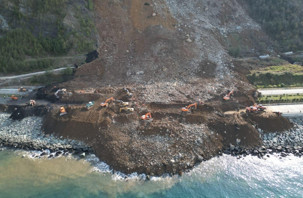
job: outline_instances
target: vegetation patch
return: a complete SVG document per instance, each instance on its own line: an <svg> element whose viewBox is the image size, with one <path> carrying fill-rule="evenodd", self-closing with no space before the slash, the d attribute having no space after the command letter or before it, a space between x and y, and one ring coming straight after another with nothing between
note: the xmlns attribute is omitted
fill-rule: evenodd
<svg viewBox="0 0 303 198"><path fill-rule="evenodd" d="M95 27L89 10L93 10L93 1L87 0L73 2L65 0L50 0L46 1L26 0L12 0L14 1L3 0L0 7L0 14L4 14L8 21L10 29L0 31L0 73L7 74L17 74L53 68L54 59L52 57L72 56L81 53L85 54L94 49L95 37ZM71 59L64 63L74 64L73 60ZM69 17L75 15L75 18Z"/></svg>
<svg viewBox="0 0 303 198"><path fill-rule="evenodd" d="M280 50L285 51L295 50L295 51L303 49L303 32L302 19L303 15L302 8L303 4L302 0L244 0L240 0L248 6L247 10L251 17L261 24L265 30L272 38L276 40L280 47Z"/></svg>
<svg viewBox="0 0 303 198"><path fill-rule="evenodd" d="M250 82L251 83L259 88L263 88L284 87L298 87L303 86L303 67L299 65L287 64L288 65L270 66L260 70L253 70L247 77Z"/></svg>
<svg viewBox="0 0 303 198"><path fill-rule="evenodd" d="M290 103L303 102L303 94L298 94L288 95L284 94L282 95L277 95L263 96L259 98L258 98L257 102L263 104L281 103Z"/></svg>

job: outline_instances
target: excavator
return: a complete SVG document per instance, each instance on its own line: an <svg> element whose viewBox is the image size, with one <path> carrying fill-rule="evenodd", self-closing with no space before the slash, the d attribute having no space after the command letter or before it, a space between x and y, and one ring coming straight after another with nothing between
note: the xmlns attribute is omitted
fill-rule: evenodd
<svg viewBox="0 0 303 198"><path fill-rule="evenodd" d="M225 101L230 100L232 95L233 95L234 91L235 90L231 90L230 92L223 97L223 101L224 99Z"/></svg>
<svg viewBox="0 0 303 198"><path fill-rule="evenodd" d="M121 100L115 100L115 103L118 103L121 107L125 107L131 104L129 102L125 102Z"/></svg>
<svg viewBox="0 0 303 198"><path fill-rule="evenodd" d="M121 107L120 109L120 113L123 112L127 112L125 113L132 112L134 111L134 108L128 107Z"/></svg>
<svg viewBox="0 0 303 198"><path fill-rule="evenodd" d="M67 114L66 110L62 105L60 108L60 114L58 115L62 116Z"/></svg>
<svg viewBox="0 0 303 198"><path fill-rule="evenodd" d="M256 102L253 106L247 107L246 108L246 112L248 113L261 111L265 111L266 107L265 107L261 104L256 104Z"/></svg>
<svg viewBox="0 0 303 198"><path fill-rule="evenodd" d="M114 101L116 100L112 97L110 98L109 98L104 102L99 105L102 107L108 107L109 103L113 101Z"/></svg>
<svg viewBox="0 0 303 198"><path fill-rule="evenodd" d="M35 106L36 105L36 101L32 99L29 101L29 105L31 106Z"/></svg>
<svg viewBox="0 0 303 198"><path fill-rule="evenodd" d="M182 112L180 113L187 113L192 112L192 111L197 109L197 103L192 103L194 104L191 104L187 106L182 108L181 110Z"/></svg>
<svg viewBox="0 0 303 198"><path fill-rule="evenodd" d="M150 112L146 113L146 114L141 116L141 120L150 121L152 120L152 117Z"/></svg>
<svg viewBox="0 0 303 198"><path fill-rule="evenodd" d="M89 110L92 106L93 108L94 102L95 101L89 101L86 105L86 109Z"/></svg>
<svg viewBox="0 0 303 198"><path fill-rule="evenodd" d="M258 104L257 107L259 111L265 111L266 110L266 106L265 108L262 104Z"/></svg>
<svg viewBox="0 0 303 198"><path fill-rule="evenodd" d="M26 92L28 90L26 89L27 88L21 87L17 90L20 92Z"/></svg>
<svg viewBox="0 0 303 198"><path fill-rule="evenodd" d="M257 112L258 110L256 106L248 106L250 107L246 107L246 113L248 113Z"/></svg>
<svg viewBox="0 0 303 198"><path fill-rule="evenodd" d="M14 95L13 96L12 94L11 99L15 101L18 100L18 97Z"/></svg>

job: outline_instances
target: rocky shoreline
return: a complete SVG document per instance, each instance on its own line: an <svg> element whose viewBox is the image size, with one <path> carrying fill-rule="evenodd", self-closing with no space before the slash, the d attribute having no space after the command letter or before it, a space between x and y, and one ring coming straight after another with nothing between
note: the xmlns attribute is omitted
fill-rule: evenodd
<svg viewBox="0 0 303 198"><path fill-rule="evenodd" d="M16 149L33 150L41 151L38 157L46 155L50 157L55 157L69 153L82 157L84 157L88 154L93 154L94 152L92 146L88 146L84 142L68 139L62 136L55 137L53 134L48 134L42 131L43 117L34 116L26 117L20 121L16 121L9 119L10 115L6 113L0 113L0 147L4 147ZM247 155L251 155L260 157L267 156L274 153L279 153L281 157L284 157L291 153L299 157L303 156L303 118L298 117L289 119L294 123L294 127L289 130L282 132L276 132L272 133L266 132L261 129L258 129L259 135L262 141L262 145L259 147L248 148L236 143L235 145L231 144L218 152L218 155L227 154L241 158ZM201 159L196 160L196 163L207 160L201 156ZM182 174L183 171L179 171L178 174Z"/></svg>
<svg viewBox="0 0 303 198"><path fill-rule="evenodd" d="M221 153L228 154L239 157L240 159L242 156L251 155L260 157L267 156L270 154L277 153L282 157L289 156L287 155L292 154L299 157L303 156L303 117L294 117L289 120L295 124L293 128L289 130L282 132L271 133L265 132L259 128L258 130L263 141L263 146L250 149L244 148L237 146L231 144L229 148L225 148Z"/></svg>
<svg viewBox="0 0 303 198"><path fill-rule="evenodd" d="M46 151L41 153L41 155L45 155L47 153L51 153L55 152L57 156L61 153L66 153L66 152L78 155L84 156L92 151L90 147L79 141L66 139L60 139L55 137L51 135L46 135L41 131L41 127L43 118L41 117L27 117L20 121L14 121L8 118L11 116L8 114L0 113L0 147L5 147L18 149Z"/></svg>

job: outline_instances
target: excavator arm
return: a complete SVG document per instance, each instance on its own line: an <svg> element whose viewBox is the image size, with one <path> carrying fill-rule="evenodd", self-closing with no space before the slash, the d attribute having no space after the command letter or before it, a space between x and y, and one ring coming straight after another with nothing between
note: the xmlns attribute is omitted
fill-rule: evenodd
<svg viewBox="0 0 303 198"><path fill-rule="evenodd" d="M192 108L197 109L197 103L194 103L189 105L185 107L184 107L181 109L183 113L184 112L189 112Z"/></svg>
<svg viewBox="0 0 303 198"><path fill-rule="evenodd" d="M232 91L231 91L222 98L225 100L230 100L232 95L233 95L234 91L233 89Z"/></svg>
<svg viewBox="0 0 303 198"><path fill-rule="evenodd" d="M146 114L141 116L141 119L144 120L148 120L152 119L151 113L150 112L146 113Z"/></svg>
<svg viewBox="0 0 303 198"><path fill-rule="evenodd" d="M112 97L110 98L109 98L104 102L99 105L102 107L107 107L110 102L115 101L116 100Z"/></svg>
<svg viewBox="0 0 303 198"><path fill-rule="evenodd" d="M188 104L187 109L189 109L193 107L196 109L197 109L197 103L194 103L189 105Z"/></svg>
<svg viewBox="0 0 303 198"><path fill-rule="evenodd" d="M109 103L115 100L112 96L111 98L108 98L105 102L105 103Z"/></svg>

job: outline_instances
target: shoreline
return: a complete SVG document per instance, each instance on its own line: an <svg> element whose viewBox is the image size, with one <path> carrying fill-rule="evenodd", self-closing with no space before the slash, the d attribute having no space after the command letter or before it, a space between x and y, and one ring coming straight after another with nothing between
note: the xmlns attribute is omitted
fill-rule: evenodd
<svg viewBox="0 0 303 198"><path fill-rule="evenodd" d="M29 117L25 118L21 121L14 121L9 119L9 114L5 113L0 113L0 117L1 123L0 128L0 147L5 147L18 149L29 150L39 150L41 151L48 150L51 152L67 152L80 155L84 155L92 152L92 149L90 147L79 141L66 139L60 139L55 137L51 135L46 135L42 132L41 128L42 122L42 117Z"/></svg>
<svg viewBox="0 0 303 198"><path fill-rule="evenodd" d="M54 135L46 135L41 131L42 121L42 117L29 117L25 118L21 121L9 121L3 122L3 118L8 120L9 114L2 112L1 111L0 116L2 123L0 130L0 147L5 147L13 149L21 149L26 151L33 150L42 152L40 156L49 155L49 158L59 156L68 153L84 158L90 154L94 154L93 150L90 147L79 141L56 138ZM262 138L262 146L253 148L246 148L230 144L230 146L219 151L218 155L212 156L215 157L224 154L235 156L239 159L248 155L257 156L261 158L268 155L278 153L281 157L285 157L291 154L298 157L303 156L303 120L299 118L293 118L292 121L295 120L301 124L296 123L296 124L293 128L287 131L276 133L264 133L260 128L258 130ZM24 133L21 131L16 130L16 128L22 129L22 124L28 124ZM11 124L14 122L15 124L12 129L5 128L4 124ZM199 163L195 164L192 168L183 171L187 172L191 170L198 164L208 159L201 159ZM130 175L130 174L115 170L109 165L108 165L113 172L120 172L125 175ZM27 133L31 131L32 136L27 137ZM151 175L144 173L147 175L146 179L150 179ZM175 174L165 173L165 175L177 175ZM293 132L297 132L295 136L293 136ZM2 132L8 129L6 133ZM284 137L287 141L283 141ZM98 158L99 162L103 162ZM182 171L179 175L183 175Z"/></svg>

